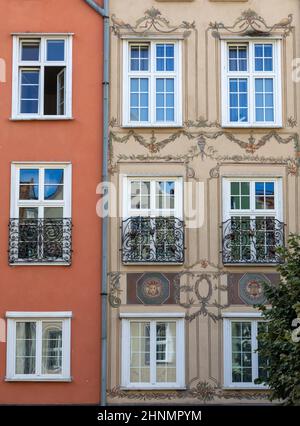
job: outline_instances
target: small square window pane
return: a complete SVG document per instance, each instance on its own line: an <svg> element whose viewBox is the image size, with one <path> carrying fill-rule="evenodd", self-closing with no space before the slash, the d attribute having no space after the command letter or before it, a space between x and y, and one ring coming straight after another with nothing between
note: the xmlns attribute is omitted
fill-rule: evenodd
<svg viewBox="0 0 300 426"><path fill-rule="evenodd" d="M157 61L157 71L164 71L164 59L158 58Z"/></svg>
<svg viewBox="0 0 300 426"><path fill-rule="evenodd" d="M240 193L240 183L238 182L231 182L231 195L239 195Z"/></svg>
<svg viewBox="0 0 300 426"><path fill-rule="evenodd" d="M39 96L39 86L37 85L22 85L21 88L21 98L22 100L29 99L33 99L37 100Z"/></svg>
<svg viewBox="0 0 300 426"><path fill-rule="evenodd" d="M272 58L273 56L273 48L272 44L265 44L264 47L264 56L268 58Z"/></svg>
<svg viewBox="0 0 300 426"><path fill-rule="evenodd" d="M240 94L239 97L239 103L240 107L247 107L248 99L247 94Z"/></svg>
<svg viewBox="0 0 300 426"><path fill-rule="evenodd" d="M256 121L261 122L265 121L264 116L264 109L262 108L256 108Z"/></svg>
<svg viewBox="0 0 300 426"><path fill-rule="evenodd" d="M141 59L140 64L140 70L143 71L148 71L148 67L149 67L148 63L148 59Z"/></svg>
<svg viewBox="0 0 300 426"><path fill-rule="evenodd" d="M139 61L136 59L131 59L131 71L138 71L139 69Z"/></svg>
<svg viewBox="0 0 300 426"><path fill-rule="evenodd" d="M231 93L235 93L238 92L238 81L235 79L230 79L230 91Z"/></svg>
<svg viewBox="0 0 300 426"><path fill-rule="evenodd" d="M263 196L259 196L257 197L256 198L256 209L264 209L265 207L264 197Z"/></svg>
<svg viewBox="0 0 300 426"><path fill-rule="evenodd" d="M263 56L263 45L261 44L256 44L255 47L255 55L256 59L258 57L262 58Z"/></svg>
<svg viewBox="0 0 300 426"><path fill-rule="evenodd" d="M131 49L131 56L132 60L134 57L135 59L139 58L139 47L132 46Z"/></svg>
<svg viewBox="0 0 300 426"><path fill-rule="evenodd" d="M255 79L255 89L256 93L263 93L264 91L263 87L263 83L264 79L258 78L260 79Z"/></svg>
<svg viewBox="0 0 300 426"><path fill-rule="evenodd" d="M166 71L174 71L174 59L166 59Z"/></svg>
<svg viewBox="0 0 300 426"><path fill-rule="evenodd" d="M22 84L37 85L39 84L39 71L24 71L23 69L21 76L21 82Z"/></svg>
<svg viewBox="0 0 300 426"><path fill-rule="evenodd" d="M241 209L250 209L250 197L248 196L242 196L241 199Z"/></svg>
<svg viewBox="0 0 300 426"><path fill-rule="evenodd" d="M240 197L238 196L232 196L231 199L231 208L232 210L239 209L240 209Z"/></svg>
<svg viewBox="0 0 300 426"><path fill-rule="evenodd" d="M141 209L149 209L150 207L150 198L146 196L142 196L141 199Z"/></svg>
<svg viewBox="0 0 300 426"><path fill-rule="evenodd" d="M169 107L174 107L174 95L172 94L167 94L166 97L166 106Z"/></svg>
<svg viewBox="0 0 300 426"><path fill-rule="evenodd" d="M266 209L273 209L271 210L275 209L275 201L274 197L270 196L272 197L266 197Z"/></svg>
<svg viewBox="0 0 300 426"><path fill-rule="evenodd" d="M255 194L258 195L264 195L264 184L265 186L264 182L256 182L255 185Z"/></svg>
<svg viewBox="0 0 300 426"><path fill-rule="evenodd" d="M238 69L238 63L236 59L230 59L229 62L229 71L237 71Z"/></svg>
<svg viewBox="0 0 300 426"><path fill-rule="evenodd" d="M274 103L273 102L273 94L267 94L265 97L265 106L268 107L273 107Z"/></svg>
<svg viewBox="0 0 300 426"><path fill-rule="evenodd" d="M144 57L144 59L148 59L149 57L149 47L147 46L142 46L140 49L140 56L143 60Z"/></svg>
<svg viewBox="0 0 300 426"><path fill-rule="evenodd" d="M159 107L164 107L164 95L162 94L157 94L156 97L156 106Z"/></svg>
<svg viewBox="0 0 300 426"><path fill-rule="evenodd" d="M245 79L240 79L239 82L239 92L247 93L248 89L248 81Z"/></svg>
<svg viewBox="0 0 300 426"><path fill-rule="evenodd" d="M240 47L239 50L239 57L243 59L247 59L247 48L245 47Z"/></svg>
<svg viewBox="0 0 300 426"><path fill-rule="evenodd" d="M65 59L65 41L63 40L47 40L47 61L64 61Z"/></svg>
<svg viewBox="0 0 300 426"><path fill-rule="evenodd" d="M161 44L158 44L156 47L156 53L157 57L164 58L165 54L164 51L165 53L165 45Z"/></svg>
<svg viewBox="0 0 300 426"><path fill-rule="evenodd" d="M144 195L150 196L150 182L143 181L142 183L141 181L141 194Z"/></svg>
<svg viewBox="0 0 300 426"><path fill-rule="evenodd" d="M141 92L148 92L148 79L140 79L140 88Z"/></svg>
<svg viewBox="0 0 300 426"><path fill-rule="evenodd" d="M148 94L141 94L140 97L140 103L141 107L148 107Z"/></svg>
<svg viewBox="0 0 300 426"><path fill-rule="evenodd" d="M174 56L174 45L170 44L166 45L166 57L171 58L175 57Z"/></svg>
<svg viewBox="0 0 300 426"><path fill-rule="evenodd" d="M37 219L38 217L38 208L23 208L23 207L19 209L19 218L22 219Z"/></svg>
<svg viewBox="0 0 300 426"><path fill-rule="evenodd" d="M63 200L64 197L63 196L64 186L62 185L45 185L44 192L44 199L47 200Z"/></svg>
<svg viewBox="0 0 300 426"><path fill-rule="evenodd" d="M174 109L172 108L167 108L166 111L166 120L169 121L174 121Z"/></svg>
<svg viewBox="0 0 300 426"><path fill-rule="evenodd" d="M242 324L238 322L232 322L232 336L239 337L241 337L241 328Z"/></svg>
<svg viewBox="0 0 300 426"><path fill-rule="evenodd" d="M166 91L170 93L171 91L173 94L174 90L174 79L167 79L166 82Z"/></svg>
<svg viewBox="0 0 300 426"><path fill-rule="evenodd" d="M138 107L139 105L139 101L138 103L139 97L140 96L137 93L131 94L130 98L131 106L132 107Z"/></svg>
<svg viewBox="0 0 300 426"><path fill-rule="evenodd" d="M260 59L255 59L255 70L258 71L262 71L264 70L263 67L264 62L263 59L262 59L258 58Z"/></svg>
<svg viewBox="0 0 300 426"><path fill-rule="evenodd" d="M64 170L62 169L46 169L45 172L45 184L63 184L64 182Z"/></svg>
<svg viewBox="0 0 300 426"><path fill-rule="evenodd" d="M39 189L38 185L27 185L21 184L19 190L19 199L22 200L38 200L39 194Z"/></svg>
<svg viewBox="0 0 300 426"><path fill-rule="evenodd" d="M265 59L264 62L264 71L273 71L273 60L271 59Z"/></svg>
<svg viewBox="0 0 300 426"><path fill-rule="evenodd" d="M39 61L40 55L40 43L38 42L23 42L22 45L21 56L21 60L24 61Z"/></svg>
<svg viewBox="0 0 300 426"><path fill-rule="evenodd" d="M239 61L240 67L239 71L247 71L247 60L241 60Z"/></svg>
<svg viewBox="0 0 300 426"><path fill-rule="evenodd" d="M38 112L38 101L36 100L21 100L21 107L20 112L23 114L37 114Z"/></svg>
<svg viewBox="0 0 300 426"><path fill-rule="evenodd" d="M144 122L148 121L148 108L141 108L140 111L140 121L146 121Z"/></svg>
<svg viewBox="0 0 300 426"><path fill-rule="evenodd" d="M242 182L241 185L241 194L244 195L250 195L250 183L248 182Z"/></svg>
<svg viewBox="0 0 300 426"><path fill-rule="evenodd" d="M268 93L273 93L273 79L265 79L265 91Z"/></svg>
<svg viewBox="0 0 300 426"><path fill-rule="evenodd" d="M264 105L264 98L263 94L256 94L255 98L256 100L256 107L263 107Z"/></svg>
<svg viewBox="0 0 300 426"><path fill-rule="evenodd" d="M156 79L156 91L159 92L163 93L164 91L164 84L165 80L163 79Z"/></svg>
<svg viewBox="0 0 300 426"><path fill-rule="evenodd" d="M156 108L156 120L159 121L164 121L164 109L162 108Z"/></svg>
<svg viewBox="0 0 300 426"><path fill-rule="evenodd" d="M274 182L266 182L265 185L265 189L266 195L274 195Z"/></svg>
<svg viewBox="0 0 300 426"><path fill-rule="evenodd" d="M20 172L20 184L38 184L39 180L39 169L21 169Z"/></svg>
<svg viewBox="0 0 300 426"><path fill-rule="evenodd" d="M275 121L274 120L274 112L273 108L266 108L265 113L265 120L271 122Z"/></svg>
<svg viewBox="0 0 300 426"><path fill-rule="evenodd" d="M233 59L237 59L237 47L230 47L229 50L229 58Z"/></svg>
<svg viewBox="0 0 300 426"><path fill-rule="evenodd" d="M64 217L64 211L62 207L46 207L44 210L44 217L48 219L60 219Z"/></svg>
<svg viewBox="0 0 300 426"><path fill-rule="evenodd" d="M238 107L238 95L236 94L230 94L230 107Z"/></svg>
<svg viewBox="0 0 300 426"><path fill-rule="evenodd" d="M235 108L231 108L230 111L230 120L231 122L235 122L239 121L238 111L239 110Z"/></svg>
<svg viewBox="0 0 300 426"><path fill-rule="evenodd" d="M130 88L131 92L138 92L139 80L135 78L132 78L130 82Z"/></svg>
<svg viewBox="0 0 300 426"><path fill-rule="evenodd" d="M247 122L248 120L248 109L244 108L241 108L239 114L239 121L243 122Z"/></svg>
<svg viewBox="0 0 300 426"><path fill-rule="evenodd" d="M133 121L139 121L139 116L138 109L136 108L131 108L130 111L130 120Z"/></svg>

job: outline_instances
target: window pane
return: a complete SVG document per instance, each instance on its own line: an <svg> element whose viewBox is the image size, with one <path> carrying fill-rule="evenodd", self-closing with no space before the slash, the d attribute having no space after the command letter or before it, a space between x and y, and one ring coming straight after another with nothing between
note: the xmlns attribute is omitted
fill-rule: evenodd
<svg viewBox="0 0 300 426"><path fill-rule="evenodd" d="M256 117L256 121L261 122L274 122L274 103L273 82L273 78L264 79L260 78L255 80L255 95Z"/></svg>
<svg viewBox="0 0 300 426"><path fill-rule="evenodd" d="M47 43L47 61L64 61L65 59L65 41L63 40L48 40Z"/></svg>
<svg viewBox="0 0 300 426"><path fill-rule="evenodd" d="M36 322L17 322L16 325L16 374L35 374L36 356Z"/></svg>
<svg viewBox="0 0 300 426"><path fill-rule="evenodd" d="M273 45L271 44L255 44L255 71L265 71L263 72L270 71L268 72L273 71Z"/></svg>
<svg viewBox="0 0 300 426"><path fill-rule="evenodd" d="M150 322L131 322L130 325L130 383L150 383Z"/></svg>
<svg viewBox="0 0 300 426"><path fill-rule="evenodd" d="M159 71L174 71L174 45L170 44L157 44L156 47L156 70Z"/></svg>
<svg viewBox="0 0 300 426"><path fill-rule="evenodd" d="M149 71L149 46L145 46L141 45L141 46L132 45L130 48L130 70L133 71Z"/></svg>
<svg viewBox="0 0 300 426"><path fill-rule="evenodd" d="M42 327L42 374L62 374L62 322L43 322Z"/></svg>
<svg viewBox="0 0 300 426"><path fill-rule="evenodd" d="M37 200L39 195L38 193L39 171L38 169L21 169L20 172L20 178L19 199L22 200Z"/></svg>
<svg viewBox="0 0 300 426"><path fill-rule="evenodd" d="M156 381L160 383L176 382L176 322L157 322L156 327Z"/></svg>
<svg viewBox="0 0 300 426"><path fill-rule="evenodd" d="M247 79L229 79L229 88L230 92L229 94L230 122L248 122L248 83Z"/></svg>
<svg viewBox="0 0 300 426"><path fill-rule="evenodd" d="M149 113L148 115L149 107L149 90L148 88L149 84L149 80L144 78L132 78L130 82L130 121L138 121L145 122L149 120Z"/></svg>
<svg viewBox="0 0 300 426"><path fill-rule="evenodd" d="M251 322L231 322L232 340L232 383L243 383L252 382L252 335Z"/></svg>
<svg viewBox="0 0 300 426"><path fill-rule="evenodd" d="M45 208L44 209L44 218L55 219L60 219L64 217L63 210L63 208L61 207L47 207Z"/></svg>
<svg viewBox="0 0 300 426"><path fill-rule="evenodd" d="M45 178L44 199L47 200L62 200L63 198L63 192L64 188L63 184L64 180L64 170L62 169L46 169L45 172Z"/></svg>
<svg viewBox="0 0 300 426"><path fill-rule="evenodd" d="M27 41L29 42L22 42L21 56L21 60L24 61L39 61L40 53L40 43L38 42L33 42Z"/></svg>
<svg viewBox="0 0 300 426"><path fill-rule="evenodd" d="M229 71L247 71L248 69L248 50L247 46L230 46L229 49Z"/></svg>
<svg viewBox="0 0 300 426"><path fill-rule="evenodd" d="M21 103L20 108L20 112L25 114L30 113L34 114L38 113L39 107L38 103L39 97L39 70L33 71L29 71L21 70L21 88L20 99Z"/></svg>
<svg viewBox="0 0 300 426"><path fill-rule="evenodd" d="M174 93L174 79L162 79L160 78L156 80L156 121L174 121L175 112Z"/></svg>

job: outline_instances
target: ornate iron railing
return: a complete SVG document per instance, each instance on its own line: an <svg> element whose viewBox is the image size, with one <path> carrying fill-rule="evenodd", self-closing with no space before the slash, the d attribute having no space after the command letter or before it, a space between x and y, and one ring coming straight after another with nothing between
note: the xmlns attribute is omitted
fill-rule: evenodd
<svg viewBox="0 0 300 426"><path fill-rule="evenodd" d="M223 249L222 251L224 264L235 264L254 263L259 264L280 263L282 260L277 252L277 248L284 245L284 230L285 224L272 217L257 217L253 220L248 217L233 217L223 223Z"/></svg>
<svg viewBox="0 0 300 426"><path fill-rule="evenodd" d="M26 263L58 263L71 264L72 244L72 222L70 218L54 219L18 219L12 218L9 224L9 264Z"/></svg>
<svg viewBox="0 0 300 426"><path fill-rule="evenodd" d="M153 218L147 217L132 217L123 221L122 226L122 259L124 263L184 263L184 224L182 220L174 217L157 217Z"/></svg>

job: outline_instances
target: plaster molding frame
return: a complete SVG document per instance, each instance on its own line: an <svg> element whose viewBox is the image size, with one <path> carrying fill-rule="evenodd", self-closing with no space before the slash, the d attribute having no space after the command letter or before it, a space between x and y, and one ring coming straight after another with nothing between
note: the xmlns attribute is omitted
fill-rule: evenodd
<svg viewBox="0 0 300 426"><path fill-rule="evenodd" d="M172 25L167 18L166 19L157 8L153 7L145 11L144 16L136 20L134 24L127 23L120 19L114 14L111 16L112 24L111 28L114 35L120 38L128 36L133 36L144 37L156 35L179 35L183 38L189 37L192 31L196 29L195 21L191 22L183 21L177 25Z"/></svg>

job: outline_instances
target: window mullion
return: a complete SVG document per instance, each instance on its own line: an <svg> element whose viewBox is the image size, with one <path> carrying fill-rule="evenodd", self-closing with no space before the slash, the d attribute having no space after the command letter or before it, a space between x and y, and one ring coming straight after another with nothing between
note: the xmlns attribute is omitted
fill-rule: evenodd
<svg viewBox="0 0 300 426"><path fill-rule="evenodd" d="M44 38L41 38L41 49L40 56L41 54L40 61L40 86L39 90L40 90L39 110L39 115L45 116L44 115L44 92L45 72L45 44L46 42Z"/></svg>

